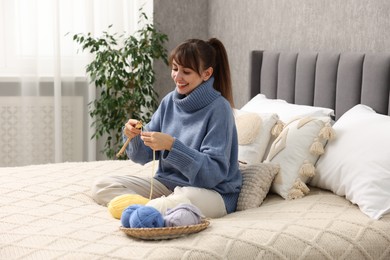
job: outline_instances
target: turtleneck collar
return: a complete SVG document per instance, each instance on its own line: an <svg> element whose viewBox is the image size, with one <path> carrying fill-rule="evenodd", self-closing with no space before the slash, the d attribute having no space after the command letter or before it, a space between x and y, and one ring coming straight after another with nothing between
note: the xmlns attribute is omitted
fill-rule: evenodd
<svg viewBox="0 0 390 260"><path fill-rule="evenodd" d="M202 83L197 87L188 95L179 94L176 90L173 96L173 100L175 104L186 112L190 112L198 110L206 106L211 103L217 98L221 95L220 93L213 88L214 78L215 77L211 77L210 79Z"/></svg>

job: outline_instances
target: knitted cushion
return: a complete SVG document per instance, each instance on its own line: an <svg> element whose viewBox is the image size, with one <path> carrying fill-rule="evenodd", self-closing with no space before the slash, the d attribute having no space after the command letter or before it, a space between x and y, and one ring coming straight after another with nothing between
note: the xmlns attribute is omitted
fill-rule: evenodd
<svg viewBox="0 0 390 260"><path fill-rule="evenodd" d="M273 181L275 177L279 170L279 166L277 164L265 163L258 163L249 165L245 164L240 164L240 170L242 174L243 178L243 182L240 194L238 199L236 211L240 211L252 208L259 207L267 195Z"/></svg>

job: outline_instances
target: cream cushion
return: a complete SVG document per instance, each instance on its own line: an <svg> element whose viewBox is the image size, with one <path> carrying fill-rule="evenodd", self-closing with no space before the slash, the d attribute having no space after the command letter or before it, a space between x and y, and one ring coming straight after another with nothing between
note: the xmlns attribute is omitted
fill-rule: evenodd
<svg viewBox="0 0 390 260"><path fill-rule="evenodd" d="M330 125L331 117L304 117L295 119L286 124L282 132L273 142L265 162L275 163L280 165L280 171L276 176L271 188L271 190L286 199L298 199L309 193L309 189L306 185L310 177L314 176L315 172L314 165L318 159L324 152L326 142L334 136Z"/></svg>
<svg viewBox="0 0 390 260"><path fill-rule="evenodd" d="M258 163L262 162L266 149L271 139L271 132L273 128L278 122L278 117L276 114L272 113L265 114L261 113L255 113L247 112L235 109L235 120L237 129L239 146L238 153L238 157L239 161L244 162L249 164Z"/></svg>

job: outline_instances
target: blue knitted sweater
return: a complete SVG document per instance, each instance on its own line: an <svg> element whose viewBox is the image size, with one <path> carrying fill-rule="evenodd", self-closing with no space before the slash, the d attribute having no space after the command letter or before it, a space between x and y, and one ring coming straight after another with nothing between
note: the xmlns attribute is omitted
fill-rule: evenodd
<svg viewBox="0 0 390 260"><path fill-rule="evenodd" d="M228 214L235 211L238 197L242 183L242 179L238 164L238 144L236 128L232 110L227 100L217 91L213 87L214 78L213 77L193 90L190 94L186 96L174 91L165 96L151 120L145 127L147 131L156 131L169 134L175 138L171 151L156 151L156 157L159 161L159 166L155 178L172 190L177 186L191 186L215 190L223 197ZM152 150L144 144L138 135L130 143L126 151L129 158L135 162L143 164L151 161L153 157Z"/></svg>

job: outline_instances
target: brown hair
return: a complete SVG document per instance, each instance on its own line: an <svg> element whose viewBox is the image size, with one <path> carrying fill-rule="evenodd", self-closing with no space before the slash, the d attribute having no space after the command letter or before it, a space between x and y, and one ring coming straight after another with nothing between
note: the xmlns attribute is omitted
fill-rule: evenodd
<svg viewBox="0 0 390 260"><path fill-rule="evenodd" d="M214 85L214 89L220 92L223 97L229 101L231 107L234 107L230 69L226 50L222 42L215 38L211 38L207 42L199 39L191 39L184 42L179 45L174 49L172 51L169 58L169 63L171 67L173 60L182 66L193 70L200 75L202 71L210 67L213 67Z"/></svg>

